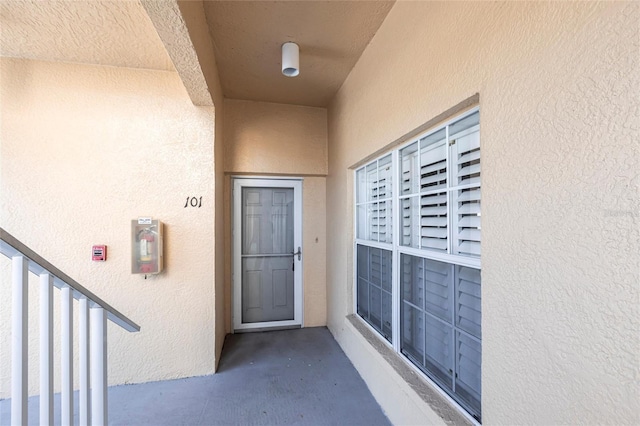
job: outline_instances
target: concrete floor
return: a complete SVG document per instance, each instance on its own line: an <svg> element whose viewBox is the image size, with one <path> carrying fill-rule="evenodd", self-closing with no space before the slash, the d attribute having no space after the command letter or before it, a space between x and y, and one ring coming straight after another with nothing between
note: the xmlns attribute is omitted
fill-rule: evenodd
<svg viewBox="0 0 640 426"><path fill-rule="evenodd" d="M292 424L323 425L386 425L390 424L359 375L325 327L230 335L226 338L218 373L209 376L113 387L109 387L109 424L118 425L288 425ZM29 399L29 424L38 424L38 397ZM9 424L10 400L2 400L0 404L0 424ZM59 424L59 395L56 395L56 424Z"/></svg>

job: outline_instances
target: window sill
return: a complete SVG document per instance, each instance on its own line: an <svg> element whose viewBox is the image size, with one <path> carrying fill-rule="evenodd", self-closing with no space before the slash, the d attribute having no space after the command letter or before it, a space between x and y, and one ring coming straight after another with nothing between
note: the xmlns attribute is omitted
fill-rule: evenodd
<svg viewBox="0 0 640 426"><path fill-rule="evenodd" d="M388 363L396 372L427 405L447 424L454 425L477 425L477 423L472 421L465 415L442 394L440 390L436 389L410 367L405 360L385 343L355 314L347 315L348 320L353 326L363 337Z"/></svg>

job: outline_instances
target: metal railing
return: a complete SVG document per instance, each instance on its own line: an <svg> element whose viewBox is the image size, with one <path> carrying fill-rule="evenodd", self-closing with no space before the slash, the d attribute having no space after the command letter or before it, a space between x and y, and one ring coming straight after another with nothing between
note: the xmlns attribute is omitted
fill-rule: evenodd
<svg viewBox="0 0 640 426"><path fill-rule="evenodd" d="M107 319L131 333L141 330L138 325L29 248L0 227L0 252L12 260L12 349L11 425L27 425L28 372L28 272L40 276L40 424L53 424L53 345L53 287L60 289L61 311L61 425L73 425L73 298L79 301L79 425L106 425L108 421L107 405Z"/></svg>

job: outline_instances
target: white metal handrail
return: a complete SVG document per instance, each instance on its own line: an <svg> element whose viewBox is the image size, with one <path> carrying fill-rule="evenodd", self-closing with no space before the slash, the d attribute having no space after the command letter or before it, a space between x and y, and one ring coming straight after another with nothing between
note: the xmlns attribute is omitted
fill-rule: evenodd
<svg viewBox="0 0 640 426"><path fill-rule="evenodd" d="M0 227L0 253L12 259L12 370L11 425L27 425L28 373L28 271L40 276L40 425L53 424L53 286L61 289L61 425L73 425L73 299L79 300L79 372L80 376L79 399L79 425L104 425L108 424L107 407L107 340L106 325L108 319L131 333L141 330L139 326L117 310L77 282Z"/></svg>

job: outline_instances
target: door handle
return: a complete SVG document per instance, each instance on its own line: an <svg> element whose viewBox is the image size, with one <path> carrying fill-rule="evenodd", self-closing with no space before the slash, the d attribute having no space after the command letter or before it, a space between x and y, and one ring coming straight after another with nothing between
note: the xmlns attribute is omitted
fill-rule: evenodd
<svg viewBox="0 0 640 426"><path fill-rule="evenodd" d="M299 245L297 252L292 252L292 255L295 256L297 255L298 256L298 260L301 260L301 256L302 252L301 253L301 248Z"/></svg>

